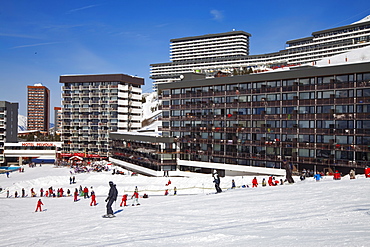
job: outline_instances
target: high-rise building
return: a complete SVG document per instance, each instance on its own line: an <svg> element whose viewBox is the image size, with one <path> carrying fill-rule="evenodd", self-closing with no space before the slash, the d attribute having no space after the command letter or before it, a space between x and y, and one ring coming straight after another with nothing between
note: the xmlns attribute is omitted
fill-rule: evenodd
<svg viewBox="0 0 370 247"><path fill-rule="evenodd" d="M27 120L27 130L38 130L48 132L49 128L50 118L50 93L49 89L41 84L42 83L38 83L31 86L27 86L28 92L28 97Z"/></svg>
<svg viewBox="0 0 370 247"><path fill-rule="evenodd" d="M60 83L63 83L62 92L63 105L62 110L62 140L64 143L63 148L64 152L73 153L98 154L102 156L108 156L110 149L110 145L109 132L124 131L133 131L141 128L141 109L142 101L141 94L142 90L140 86L144 85L144 79L123 74L104 74L100 75L70 75L60 76Z"/></svg>
<svg viewBox="0 0 370 247"><path fill-rule="evenodd" d="M0 166L5 163L4 150L4 144L7 143L13 143L17 142L18 124L18 103L12 103L5 101L0 101Z"/></svg>
<svg viewBox="0 0 370 247"><path fill-rule="evenodd" d="M62 117L62 108L60 107L54 107L54 133L59 133L61 129Z"/></svg>
<svg viewBox="0 0 370 247"><path fill-rule="evenodd" d="M312 62L331 56L355 49L370 45L370 16L369 16L357 22L345 26L314 32L309 37L292 40L286 42L286 49L273 53L257 55L249 55L249 40L250 34L239 31L225 33L182 38L171 40L171 62L163 63L151 64L151 77L154 81L153 89L156 89L158 83L163 83L176 81L180 80L180 76L185 73L199 72L204 73L209 77L213 77L219 70L226 73L243 74L250 68L261 68L285 65L300 64Z"/></svg>

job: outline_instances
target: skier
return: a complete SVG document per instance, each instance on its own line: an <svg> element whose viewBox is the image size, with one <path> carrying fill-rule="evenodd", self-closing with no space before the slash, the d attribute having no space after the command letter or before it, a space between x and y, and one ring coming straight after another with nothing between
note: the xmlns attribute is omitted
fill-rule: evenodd
<svg viewBox="0 0 370 247"><path fill-rule="evenodd" d="M31 197L36 197L36 193L35 193L33 188L31 188Z"/></svg>
<svg viewBox="0 0 370 247"><path fill-rule="evenodd" d="M42 187L40 190L40 197L43 197L43 193L44 191Z"/></svg>
<svg viewBox="0 0 370 247"><path fill-rule="evenodd" d="M349 175L350 175L350 179L355 179L355 171L352 169L351 168Z"/></svg>
<svg viewBox="0 0 370 247"><path fill-rule="evenodd" d="M314 178L317 182L320 181L321 177L320 173L318 171L314 176Z"/></svg>
<svg viewBox="0 0 370 247"><path fill-rule="evenodd" d="M39 208L40 212L42 211L41 206L42 205L44 204L42 202L40 198L37 203L37 206L35 212L37 212Z"/></svg>
<svg viewBox="0 0 370 247"><path fill-rule="evenodd" d="M222 189L220 187L220 180L219 175L218 175L216 170L214 170L214 172L213 176L214 180L213 182L215 183L216 193L221 193L222 191Z"/></svg>
<svg viewBox="0 0 370 247"><path fill-rule="evenodd" d="M132 199L134 199L132 205L133 206L135 206L135 201L136 203L136 205L140 205L138 201L139 195L137 187L136 186L134 193L131 198Z"/></svg>
<svg viewBox="0 0 370 247"><path fill-rule="evenodd" d="M255 187L257 187L258 183L257 179L255 176L252 181L252 188Z"/></svg>
<svg viewBox="0 0 370 247"><path fill-rule="evenodd" d="M262 186L265 187L266 185L266 181L264 177L262 181Z"/></svg>
<svg viewBox="0 0 370 247"><path fill-rule="evenodd" d="M174 187L174 195L177 195L177 189L178 188Z"/></svg>
<svg viewBox="0 0 370 247"><path fill-rule="evenodd" d="M97 205L96 200L95 192L92 190L91 193L91 201L90 206L92 206L94 204L95 207Z"/></svg>
<svg viewBox="0 0 370 247"><path fill-rule="evenodd" d="M366 178L370 178L370 167L367 166L365 169L365 176Z"/></svg>
<svg viewBox="0 0 370 247"><path fill-rule="evenodd" d="M165 186L169 186L171 183L171 181L169 179L167 183Z"/></svg>
<svg viewBox="0 0 370 247"><path fill-rule="evenodd" d="M9 190L7 190L7 198L9 198Z"/></svg>
<svg viewBox="0 0 370 247"><path fill-rule="evenodd" d="M340 173L336 170L336 172L334 174L333 179L336 180L340 180L341 178L341 177Z"/></svg>
<svg viewBox="0 0 370 247"><path fill-rule="evenodd" d="M232 179L232 184L231 189L235 189L236 188L234 179Z"/></svg>
<svg viewBox="0 0 370 247"><path fill-rule="evenodd" d="M83 189L84 199L89 198L88 191L89 193L89 191L87 187L86 187Z"/></svg>
<svg viewBox="0 0 370 247"><path fill-rule="evenodd" d="M78 190L76 187L74 194L74 202L77 202L79 200L77 199L79 192L78 194Z"/></svg>
<svg viewBox="0 0 370 247"><path fill-rule="evenodd" d="M169 193L167 188L165 191L165 194L163 195L167 196Z"/></svg>
<svg viewBox="0 0 370 247"><path fill-rule="evenodd" d="M22 197L25 197L25 190L26 189L22 188Z"/></svg>
<svg viewBox="0 0 370 247"><path fill-rule="evenodd" d="M115 217L113 213L112 206L113 202L116 201L118 193L117 188L116 190L116 186L111 180L109 183L110 188L108 196L105 201L107 202L107 206L106 204L107 210L107 214L102 217L109 218Z"/></svg>
<svg viewBox="0 0 370 247"><path fill-rule="evenodd" d="M273 186L273 178L271 175L268 180L268 182L269 186Z"/></svg>
<svg viewBox="0 0 370 247"><path fill-rule="evenodd" d="M126 202L127 200L127 196L129 195L125 194L122 196L122 200L120 204L120 207L122 207L122 203L124 206L127 206Z"/></svg>

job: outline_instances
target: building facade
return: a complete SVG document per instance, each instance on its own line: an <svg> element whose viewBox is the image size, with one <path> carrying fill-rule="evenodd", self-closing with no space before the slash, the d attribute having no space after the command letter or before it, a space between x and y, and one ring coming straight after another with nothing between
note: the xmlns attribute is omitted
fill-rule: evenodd
<svg viewBox="0 0 370 247"><path fill-rule="evenodd" d="M109 132L124 131L132 131L141 128L141 86L144 85L144 79L137 77L121 74L106 74L102 75L72 75L60 76L60 83L63 83L62 90L63 107L62 112L62 130L63 152L68 153L76 153L97 154L103 156L108 156L110 151L110 146Z"/></svg>
<svg viewBox="0 0 370 247"><path fill-rule="evenodd" d="M361 169L370 164L370 62L364 63L336 65L322 67L312 66L303 66L285 71L189 81L185 80L171 83L158 84L162 100L162 127L163 135L177 138L179 151L178 164L180 170L199 171L208 172L210 167L217 169L227 164L227 170L240 171L249 167L281 168L288 164L297 169L311 169L321 171L338 169L345 173L352 169Z"/></svg>
<svg viewBox="0 0 370 247"><path fill-rule="evenodd" d="M164 172L173 171L177 171L176 150L176 145L175 138L159 136L154 134L142 133L113 132L109 134L112 141L112 154L109 160L130 170L151 176L163 176Z"/></svg>
<svg viewBox="0 0 370 247"><path fill-rule="evenodd" d="M61 132L62 116L62 107L54 107L54 134L56 134Z"/></svg>
<svg viewBox="0 0 370 247"><path fill-rule="evenodd" d="M32 86L27 86L28 92L27 116L27 130L38 130L48 132L49 128L50 120L50 92L48 88L39 83Z"/></svg>
<svg viewBox="0 0 370 247"><path fill-rule="evenodd" d="M310 37L287 41L286 44L286 49L273 53L257 55L249 55L249 38L250 34L238 31L223 34L225 39L224 42L229 42L226 37L236 35L240 41L241 46L235 49L235 53L220 49L219 53L213 52L202 54L208 47L212 47L212 43L203 41L214 38L218 34L192 37L171 40L171 62L163 63L151 64L151 77L154 81L154 88L156 89L158 83L163 83L181 80L180 76L185 73L199 72L204 73L209 77L213 77L218 71L237 74L243 74L250 68L259 69L280 66L308 63L348 51L370 45L370 16L352 24L340 27L314 32ZM235 43L236 45L236 40L231 40L230 48ZM242 47L248 48L240 52L236 52ZM202 44L198 49L197 42Z"/></svg>
<svg viewBox="0 0 370 247"><path fill-rule="evenodd" d="M13 103L5 101L0 101L0 166L6 165L7 163L4 152L4 147L6 143L16 143L17 141L18 125L18 103Z"/></svg>

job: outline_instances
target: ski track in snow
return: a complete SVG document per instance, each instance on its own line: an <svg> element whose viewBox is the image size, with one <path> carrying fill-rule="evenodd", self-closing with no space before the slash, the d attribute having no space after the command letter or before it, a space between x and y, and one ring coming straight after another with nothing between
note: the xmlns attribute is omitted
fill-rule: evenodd
<svg viewBox="0 0 370 247"><path fill-rule="evenodd" d="M77 183L69 185L69 169L45 165L41 167L31 168L25 167L25 173L12 172L9 179L4 175L0 176L1 186L4 190L0 194L0 204L2 228L0 234L1 240L0 246L226 246L369 246L370 236L369 232L370 208L370 179L365 179L363 175L357 175L357 179L351 180L346 176L339 181L334 181L329 175L318 183L308 177L304 182L295 177L296 184L270 187L228 189L233 178L237 185L250 184L253 177L229 177L221 178L221 186L225 192L218 194L208 194L215 191L211 176L207 178L151 177L139 176L113 175L109 172L97 173L75 174ZM32 187L38 195L41 186L45 190L51 186L56 189L62 186L65 192L69 187L72 192L81 185L93 188L97 196L98 206L89 206L92 200L81 197L78 202L73 202L73 197L53 198L41 198L44 204L42 208L48 211L34 212L38 198L6 198L6 188L14 195L14 191L25 188L27 195ZM113 206L114 212L122 209L115 218L105 219L101 217L106 211L105 199L109 189L108 181L115 181L119 194L117 201ZM139 206L131 206L131 196L136 185L141 196L147 192L149 199L139 198ZM119 207L123 193L128 195L127 207ZM178 188L178 196L173 196L173 186ZM163 196L165 189L169 189L171 196ZM169 186L165 186L169 179L173 183ZM259 176L259 182L268 176Z"/></svg>

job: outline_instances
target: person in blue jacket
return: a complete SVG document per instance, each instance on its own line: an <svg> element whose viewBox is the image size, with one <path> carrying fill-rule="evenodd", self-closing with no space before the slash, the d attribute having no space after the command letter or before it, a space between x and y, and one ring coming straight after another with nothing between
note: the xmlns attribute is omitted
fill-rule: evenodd
<svg viewBox="0 0 370 247"><path fill-rule="evenodd" d="M317 181L320 181L321 180L321 176L319 172L318 172L314 175L314 179Z"/></svg>

